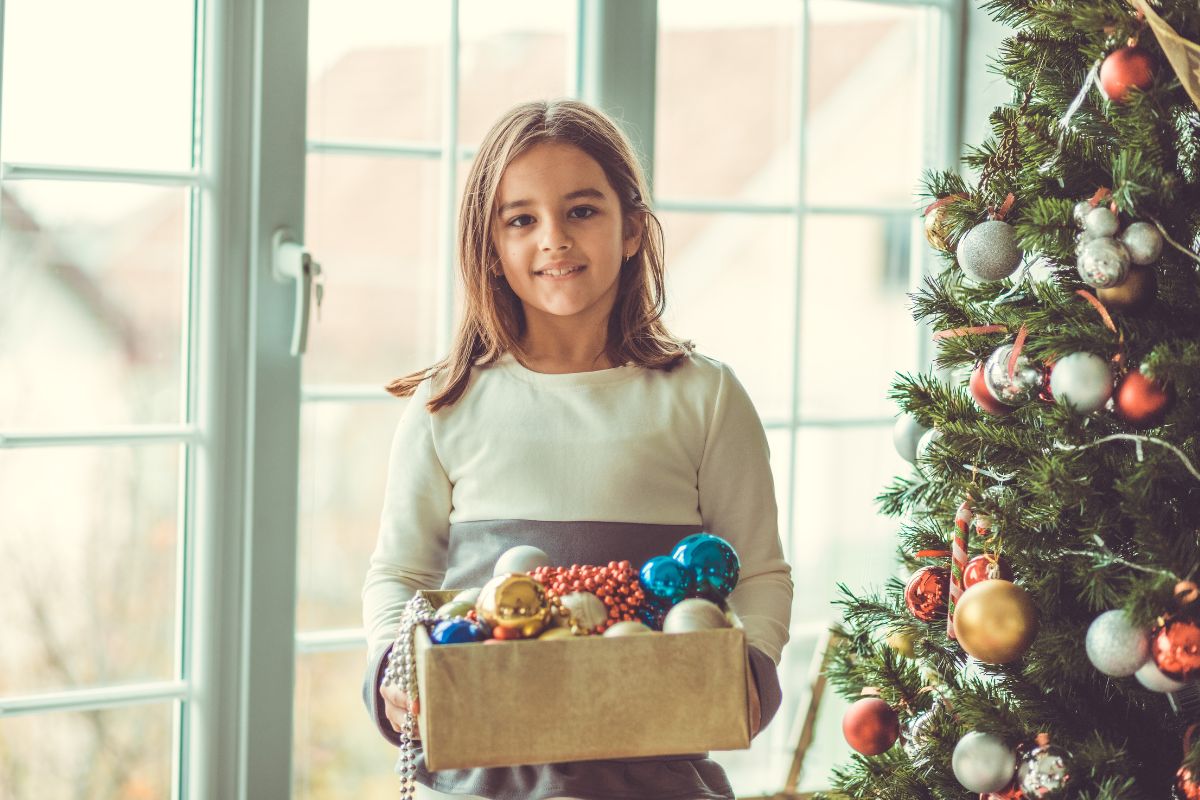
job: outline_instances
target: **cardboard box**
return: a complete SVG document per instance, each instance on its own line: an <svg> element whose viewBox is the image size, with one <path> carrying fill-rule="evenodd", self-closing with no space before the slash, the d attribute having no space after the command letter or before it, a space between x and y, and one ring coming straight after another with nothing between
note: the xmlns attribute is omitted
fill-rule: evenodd
<svg viewBox="0 0 1200 800"><path fill-rule="evenodd" d="M496 644L433 645L423 627L416 630L415 647L420 704L419 721L427 767L432 770L671 755L749 748L750 741L749 703L750 677L744 630L734 628L679 634L513 641ZM454 597L455 591L422 592L435 608Z"/></svg>

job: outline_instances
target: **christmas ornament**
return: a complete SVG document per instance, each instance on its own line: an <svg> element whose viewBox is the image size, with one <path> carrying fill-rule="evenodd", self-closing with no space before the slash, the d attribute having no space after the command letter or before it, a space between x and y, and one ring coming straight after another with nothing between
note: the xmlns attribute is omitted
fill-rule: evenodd
<svg viewBox="0 0 1200 800"><path fill-rule="evenodd" d="M551 562L547 554L539 548L526 545L521 545L509 549L502 554L496 563L493 574L495 576L513 573L528 573L538 567L550 566Z"/></svg>
<svg viewBox="0 0 1200 800"><path fill-rule="evenodd" d="M476 587L467 589L461 591L453 597L451 602L466 602L475 605L481 592L481 588Z"/></svg>
<svg viewBox="0 0 1200 800"><path fill-rule="evenodd" d="M849 745L861 754L869 756L879 755L891 748L899 737L899 721L895 711L882 700L875 697L867 697L859 700L851 705L844 715L842 725L844 737Z"/></svg>
<svg viewBox="0 0 1200 800"><path fill-rule="evenodd" d="M951 564L947 610L947 636L952 639L956 638L954 618L957 603L964 589L963 574L968 558L968 546L970 529L973 513L968 502L964 501L957 510L954 522L955 529L951 542Z"/></svg>
<svg viewBox="0 0 1200 800"><path fill-rule="evenodd" d="M952 756L952 768L956 778L967 790L975 792L998 792L1004 790L1012 782L1016 765L1016 754L1000 738L992 734L975 731L967 734L957 743Z"/></svg>
<svg viewBox="0 0 1200 800"><path fill-rule="evenodd" d="M889 635L886 640L887 644L900 655L910 659L914 657L915 653L915 640L913 636L903 631L897 631Z"/></svg>
<svg viewBox="0 0 1200 800"><path fill-rule="evenodd" d="M1018 765L1016 783L1022 791L1022 797L1031 799L1044 797L1065 788L1070 783L1070 754L1064 749L1049 743L1043 744L1039 742L1039 745L1022 756Z"/></svg>
<svg viewBox="0 0 1200 800"><path fill-rule="evenodd" d="M1136 312L1142 310L1156 294L1157 286L1156 272L1151 268L1131 268L1124 281L1113 287L1097 289L1097 297L1108 309L1123 312Z"/></svg>
<svg viewBox="0 0 1200 800"><path fill-rule="evenodd" d="M983 554L973 558L968 561L963 573L964 590L984 580L996 579L1010 581L1015 577L1008 560L1002 556Z"/></svg>
<svg viewBox="0 0 1200 800"><path fill-rule="evenodd" d="M915 716L905 725L901 736L902 746L906 754L915 765L924 759L924 753L935 741L935 734L942 712L939 706L935 706Z"/></svg>
<svg viewBox="0 0 1200 800"><path fill-rule="evenodd" d="M946 612L949 593L950 572L946 567L926 566L916 571L907 583L904 594L906 606L917 619L929 623Z"/></svg>
<svg viewBox="0 0 1200 800"><path fill-rule="evenodd" d="M608 637L613 637L635 635L647 634L655 632L643 623L636 621L622 621L613 624L604 631L603 636Z"/></svg>
<svg viewBox="0 0 1200 800"><path fill-rule="evenodd" d="M980 362L973 371L969 383L969 390L977 406L986 413L998 416L1011 412L1012 408L996 399L988 388L985 376L985 364Z"/></svg>
<svg viewBox="0 0 1200 800"><path fill-rule="evenodd" d="M986 361L984 367L984 377L988 390L996 400L1010 406L1017 406L1025 404L1035 398L1041 390L1044 382L1044 370L1027 357L1023 352L1019 355L1011 379L1009 373L1009 361L1014 345L1007 344L998 347Z"/></svg>
<svg viewBox="0 0 1200 800"><path fill-rule="evenodd" d="M1089 200L1081 200L1073 206L1072 218L1075 224L1082 229L1084 227L1086 216L1094 207Z"/></svg>
<svg viewBox="0 0 1200 800"><path fill-rule="evenodd" d="M1132 623L1124 610L1110 610L1099 615L1090 625L1086 635L1085 645L1088 658L1100 672L1113 677L1127 677L1136 673L1149 659L1149 635L1147 630Z"/></svg>
<svg viewBox="0 0 1200 800"><path fill-rule="evenodd" d="M1119 218L1111 209L1105 206L1098 206L1089 210L1084 217L1082 227L1087 238L1098 238L1115 236L1120 227Z"/></svg>
<svg viewBox="0 0 1200 800"><path fill-rule="evenodd" d="M1195 774L1188 767L1180 767L1176 774L1175 793L1177 800L1200 800L1200 777Z"/></svg>
<svg viewBox="0 0 1200 800"><path fill-rule="evenodd" d="M665 617L669 609L660 605L655 601L648 599L638 608L637 615L638 619L653 630L661 631Z"/></svg>
<svg viewBox="0 0 1200 800"><path fill-rule="evenodd" d="M639 574L639 580L645 593L662 605L671 606L688 596L692 592L694 585L694 573L679 562L667 556L656 556L647 561L642 567Z"/></svg>
<svg viewBox="0 0 1200 800"><path fill-rule="evenodd" d="M1136 265L1145 266L1152 265L1159 259L1163 246L1163 238L1160 232L1153 224L1142 221L1131 223L1121 234L1119 239L1127 248L1131 262Z"/></svg>
<svg viewBox="0 0 1200 800"><path fill-rule="evenodd" d="M708 600L700 598L688 598L675 605L665 616L662 626L663 633L682 633L731 627L730 621L720 607Z"/></svg>
<svg viewBox="0 0 1200 800"><path fill-rule="evenodd" d="M1156 426L1160 424L1170 404L1170 394L1168 388L1148 378L1138 370L1130 370L1118 385L1115 398L1115 409L1117 416L1134 427L1143 428Z"/></svg>
<svg viewBox="0 0 1200 800"><path fill-rule="evenodd" d="M1156 666L1164 676L1173 680L1186 682L1200 676L1200 615L1194 607L1189 607L1182 612L1172 615L1151 633L1150 652Z"/></svg>
<svg viewBox="0 0 1200 800"><path fill-rule="evenodd" d="M1154 661L1150 658L1135 672L1135 678L1145 688L1151 691L1162 693L1169 693L1178 691L1184 687L1186 683L1169 678L1160 671Z"/></svg>
<svg viewBox="0 0 1200 800"><path fill-rule="evenodd" d="M950 243L951 237L949 228L947 207L950 201L936 204L927 210L924 216L924 230L926 239L929 245L936 250L943 252L949 252L952 248Z"/></svg>
<svg viewBox="0 0 1200 800"><path fill-rule="evenodd" d="M608 609L609 624L623 620L639 619L639 610L647 598L629 561L619 561L611 561L605 566L572 564L569 568L555 567L538 567L529 574L545 586L548 597L552 600L573 592L593 592Z"/></svg>
<svg viewBox="0 0 1200 800"><path fill-rule="evenodd" d="M694 593L700 596L719 601L724 600L737 585L740 563L734 548L722 538L706 533L698 533L681 540L672 551L671 557L692 573Z"/></svg>
<svg viewBox="0 0 1200 800"><path fill-rule="evenodd" d="M1118 103L1126 103L1132 89L1145 90L1153 83L1153 62L1148 52L1138 46L1127 46L1110 53L1104 60L1100 68L1099 79L1104 92L1111 101Z"/></svg>
<svg viewBox="0 0 1200 800"><path fill-rule="evenodd" d="M573 638L577 635L568 627L552 627L545 630L538 636L538 640L548 640Z"/></svg>
<svg viewBox="0 0 1200 800"><path fill-rule="evenodd" d="M893 442L898 453L902 458L911 463L915 463L917 456L917 444L921 438L929 429L920 424L914 415L908 412L904 412L897 419L893 428Z"/></svg>
<svg viewBox="0 0 1200 800"><path fill-rule="evenodd" d="M493 636L497 638L512 638L512 633L522 637L534 636L547 626L550 619L550 611L545 591L542 584L528 575L501 575L493 578L483 587L476 604L476 611L480 619L492 628Z"/></svg>
<svg viewBox="0 0 1200 800"><path fill-rule="evenodd" d="M474 604L469 602L452 600L438 608L434 615L436 619L443 620L457 618L466 618L469 612L474 609Z"/></svg>
<svg viewBox="0 0 1200 800"><path fill-rule="evenodd" d="M1004 789L999 792L981 793L980 800L1011 800L1025 800L1025 796L1015 781Z"/></svg>
<svg viewBox="0 0 1200 800"><path fill-rule="evenodd" d="M1019 267L1022 255L1017 245L1015 230L1007 223L1000 220L989 220L974 226L962 238L958 245L956 253L959 265L968 276L979 282L988 282L1001 280L1011 275Z"/></svg>
<svg viewBox="0 0 1200 800"><path fill-rule="evenodd" d="M489 637L487 631L480 625L465 619L448 619L440 622L435 626L430 636L433 643L437 645L471 643L481 641Z"/></svg>
<svg viewBox="0 0 1200 800"><path fill-rule="evenodd" d="M968 654L980 661L991 664L1004 664L1020 658L1029 647L1036 635L1038 625L1036 610L1028 592L1010 581L990 580L975 584L964 592L957 605L955 621L958 642Z"/></svg>
<svg viewBox="0 0 1200 800"><path fill-rule="evenodd" d="M381 688L397 685L411 698L418 697L417 672L415 660L414 633L418 626L429 627L434 623L432 606L424 596L416 594L404 606L396 637L388 655L388 661L381 684ZM401 781L401 797L410 798L414 796L414 779L416 766L417 732L416 704L412 703L405 712L399 733L399 764L396 769Z"/></svg>
<svg viewBox="0 0 1200 800"><path fill-rule="evenodd" d="M557 599L557 603L565 613L557 615L554 623L570 627L575 633L591 633L600 631L609 620L608 609L599 597L587 590L565 594Z"/></svg>
<svg viewBox="0 0 1200 800"><path fill-rule="evenodd" d="M935 428L927 431L921 438L918 443L916 450L916 465L921 473L927 475L928 461L928 454L931 446L942 438L942 433Z"/></svg>
<svg viewBox="0 0 1200 800"><path fill-rule="evenodd" d="M1128 274L1130 266L1130 256L1127 247L1119 241L1106 237L1088 239L1081 242L1076 252L1078 274L1085 283L1095 288L1108 288L1120 284Z"/></svg>
<svg viewBox="0 0 1200 800"><path fill-rule="evenodd" d="M1101 409L1111 396L1113 388L1113 378L1107 362L1095 354L1084 352L1077 352L1064 356L1055 363L1050 374L1050 389L1056 401L1065 403L1081 413L1090 413Z"/></svg>

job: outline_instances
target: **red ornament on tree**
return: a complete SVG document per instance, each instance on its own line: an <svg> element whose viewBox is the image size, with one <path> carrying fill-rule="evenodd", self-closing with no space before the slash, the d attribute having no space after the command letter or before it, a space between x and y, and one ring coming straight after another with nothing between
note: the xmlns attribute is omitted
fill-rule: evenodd
<svg viewBox="0 0 1200 800"><path fill-rule="evenodd" d="M1132 370L1122 379L1117 389L1114 402L1117 415L1126 422L1138 428L1152 427L1160 423L1170 404L1170 390L1161 384L1151 380L1137 370Z"/></svg>
<svg viewBox="0 0 1200 800"><path fill-rule="evenodd" d="M1100 83L1109 99L1118 104L1127 101L1131 89L1145 90L1152 84L1154 76L1153 62L1148 52L1137 46L1127 46L1111 53L1104 59L1099 72Z"/></svg>
<svg viewBox="0 0 1200 800"><path fill-rule="evenodd" d="M843 729L844 737L851 747L860 753L870 756L878 755L890 749L899 737L899 721L896 712L884 701L875 697L866 697L857 701L850 706L843 719Z"/></svg>
<svg viewBox="0 0 1200 800"><path fill-rule="evenodd" d="M1187 681L1200 676L1200 615L1194 604L1183 612L1173 615L1153 631L1151 639L1151 655L1160 672L1176 681Z"/></svg>
<svg viewBox="0 0 1200 800"><path fill-rule="evenodd" d="M1175 786L1176 796L1179 800L1200 800L1200 781L1190 768L1182 767L1177 771L1177 777Z"/></svg>
<svg viewBox="0 0 1200 800"><path fill-rule="evenodd" d="M916 618L925 622L929 622L946 613L949 592L950 570L944 567L928 566L920 569L911 577L905 589L905 603Z"/></svg>
<svg viewBox="0 0 1200 800"><path fill-rule="evenodd" d="M980 800L1025 800L1025 796L1016 781L1015 781L1005 789L999 792L980 793Z"/></svg>
<svg viewBox="0 0 1200 800"><path fill-rule="evenodd" d="M1014 574L1008 560L1001 556L995 556L988 553L974 557L968 561L963 573L964 589L984 580L995 579L1013 581Z"/></svg>
<svg viewBox="0 0 1200 800"><path fill-rule="evenodd" d="M969 390L978 407L986 413L999 416L1011 412L1013 408L996 399L987 387L984 375L984 363L979 363L973 372L969 384Z"/></svg>

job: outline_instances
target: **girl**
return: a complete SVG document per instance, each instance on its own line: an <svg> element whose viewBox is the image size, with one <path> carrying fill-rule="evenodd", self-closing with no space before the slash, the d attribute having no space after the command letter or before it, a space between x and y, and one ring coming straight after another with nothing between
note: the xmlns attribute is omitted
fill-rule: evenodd
<svg viewBox="0 0 1200 800"><path fill-rule="evenodd" d="M431 368L396 380L387 389L398 397L411 396L393 440L381 529L362 593L370 659L363 695L381 732L394 744L409 700L397 686L379 689L387 654L405 603L418 588L467 588L485 584L499 555L516 544L535 544L557 564L642 563L693 532L708 531L729 540L741 558L741 580L728 600L746 627L760 716L755 729L767 723L781 702L776 666L787 637L793 586L777 533L777 513L765 434L751 401L731 370L672 336L660 320L665 305L662 229L646 202L647 188L631 144L607 115L579 101L525 103L510 110L486 135L468 176L460 211L458 258L466 292L465 312L450 356ZM418 761L419 797L478 796L489 798L733 798L723 770L702 753L669 758L430 772Z"/></svg>

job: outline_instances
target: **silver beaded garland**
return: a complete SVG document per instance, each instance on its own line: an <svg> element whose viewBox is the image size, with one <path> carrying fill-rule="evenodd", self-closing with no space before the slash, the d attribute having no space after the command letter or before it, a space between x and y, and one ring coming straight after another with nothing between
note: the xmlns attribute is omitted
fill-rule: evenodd
<svg viewBox="0 0 1200 800"><path fill-rule="evenodd" d="M989 220L974 226L961 239L956 250L957 261L965 274L979 282L990 282L1004 279L1016 271L1020 264L1022 255L1017 245L1015 230L1008 223L998 220Z"/></svg>
<svg viewBox="0 0 1200 800"><path fill-rule="evenodd" d="M1163 246L1163 237L1155 226L1146 222L1134 222L1121 233L1120 240L1127 248L1131 261L1135 264L1141 266L1150 265L1157 261L1161 254Z"/></svg>
<svg viewBox="0 0 1200 800"><path fill-rule="evenodd" d="M1084 283L1096 288L1109 288L1120 284L1126 277L1129 271L1130 257L1128 249L1122 242L1106 237L1082 240L1077 251L1077 270Z"/></svg>
<svg viewBox="0 0 1200 800"><path fill-rule="evenodd" d="M1017 769L1017 784L1025 798L1041 798L1064 789L1070 781L1070 754L1064 749L1052 744L1047 744L1031 750L1022 757Z"/></svg>
<svg viewBox="0 0 1200 800"><path fill-rule="evenodd" d="M984 364L984 382L988 390L997 401L1012 406L1020 406L1032 400L1042 388L1044 379L1044 370L1023 353L1018 357L1012 377L1009 376L1008 364L1012 351L1012 345L1003 345L994 351Z"/></svg>
<svg viewBox="0 0 1200 800"><path fill-rule="evenodd" d="M401 685L410 699L418 696L413 635L417 625L429 626L435 621L434 610L428 600L419 594L413 596L405 606L395 640L390 651L381 686ZM400 758L401 800L412 800L415 796L414 778L416 763L416 718L410 701L400 732Z"/></svg>

